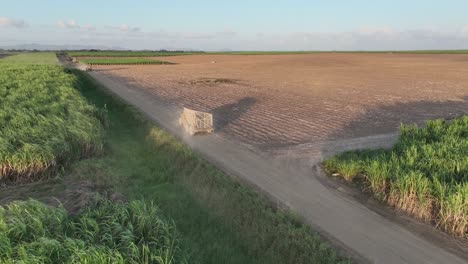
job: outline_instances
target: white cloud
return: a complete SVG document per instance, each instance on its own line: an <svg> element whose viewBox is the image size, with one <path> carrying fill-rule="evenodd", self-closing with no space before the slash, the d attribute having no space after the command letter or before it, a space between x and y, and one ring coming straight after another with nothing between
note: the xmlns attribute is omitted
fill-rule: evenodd
<svg viewBox="0 0 468 264"><path fill-rule="evenodd" d="M187 32L183 33L177 33L173 34L176 38L189 39L211 39L215 37L215 34L210 33L196 32Z"/></svg>
<svg viewBox="0 0 468 264"><path fill-rule="evenodd" d="M67 21L59 20L57 23L58 27L70 29L80 28L79 24L78 24L75 20L71 19Z"/></svg>
<svg viewBox="0 0 468 264"><path fill-rule="evenodd" d="M389 35L396 34L396 32L393 28L389 27L378 27L364 26L366 27L362 27L357 30L357 33L364 35Z"/></svg>
<svg viewBox="0 0 468 264"><path fill-rule="evenodd" d="M119 26L118 29L123 32L139 32L140 30L140 28L136 27L130 27L130 26L126 24L123 24Z"/></svg>
<svg viewBox="0 0 468 264"><path fill-rule="evenodd" d="M225 31L213 32L174 32L162 31L147 33L144 34L146 35L162 39L173 40L195 40L214 39L218 38L219 39L228 39L237 36L237 32L230 30L223 30Z"/></svg>
<svg viewBox="0 0 468 264"><path fill-rule="evenodd" d="M467 25L461 29L461 32L462 36L468 37L468 25Z"/></svg>
<svg viewBox="0 0 468 264"><path fill-rule="evenodd" d="M88 24L83 27L89 31L95 31L96 29L96 27L92 25Z"/></svg>
<svg viewBox="0 0 468 264"><path fill-rule="evenodd" d="M218 50L222 49L243 50L396 50L419 49L457 49L466 48L466 38L459 33L461 29L450 31L445 31L429 29L407 30L399 30L389 27L362 27L352 31L344 32L315 32L279 33L274 34L264 33L244 34L229 30L210 32L178 32L170 31L142 32L130 35L121 44L139 48L160 47L171 49L186 47L203 50ZM146 41L137 41L142 38ZM114 38L109 35L109 39Z"/></svg>
<svg viewBox="0 0 468 264"><path fill-rule="evenodd" d="M468 44L466 40L467 34L463 37L460 33L462 29L450 30L421 29L415 30L399 30L389 27L362 27L353 31L343 32L302 32L287 34L279 34L275 35L269 34L265 34L262 38L255 41L257 47L261 47L260 43L264 43L264 49L268 49L267 45L272 49L313 50L397 50L420 49L461 49L466 48Z"/></svg>
<svg viewBox="0 0 468 264"><path fill-rule="evenodd" d="M460 49L467 48L468 42L468 26L449 29L421 29L405 30L388 27L373 27L369 26L359 27L352 31L340 32L283 32L271 33L263 32L243 33L228 29L211 31L145 31L137 27L126 24L102 27L86 24L81 25L73 20L60 21L56 24L63 28L76 28L67 32L52 32L48 35L41 32L33 32L15 37L17 43L41 41L46 43L56 34L54 38L60 43L81 42L85 39L104 46L113 46L118 39L118 45L124 48L143 49L156 49L160 48L173 49L223 50L227 49L236 50L397 50L420 49ZM0 19L0 25L3 26L7 23Z"/></svg>
<svg viewBox="0 0 468 264"><path fill-rule="evenodd" d="M237 35L237 34L238 33L232 30L226 29L226 30L219 32L216 33L216 36L233 37Z"/></svg>
<svg viewBox="0 0 468 264"><path fill-rule="evenodd" d="M22 20L16 20L5 17L0 17L0 27L6 27L23 28L27 26L27 24Z"/></svg>

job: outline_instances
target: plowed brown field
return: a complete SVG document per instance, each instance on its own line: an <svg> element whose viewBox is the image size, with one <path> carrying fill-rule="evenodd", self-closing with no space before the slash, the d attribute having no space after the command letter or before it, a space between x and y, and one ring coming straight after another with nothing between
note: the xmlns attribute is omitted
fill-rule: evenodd
<svg viewBox="0 0 468 264"><path fill-rule="evenodd" d="M468 113L468 55L367 54L327 54L246 56L242 55L198 55L157 58L156 59L178 63L174 65L114 66L95 66L96 70L131 84L136 84L165 101L204 111L209 111L214 114L216 131L265 150L312 142L341 138L350 138L395 132L401 122L410 123L436 118L451 118Z"/></svg>

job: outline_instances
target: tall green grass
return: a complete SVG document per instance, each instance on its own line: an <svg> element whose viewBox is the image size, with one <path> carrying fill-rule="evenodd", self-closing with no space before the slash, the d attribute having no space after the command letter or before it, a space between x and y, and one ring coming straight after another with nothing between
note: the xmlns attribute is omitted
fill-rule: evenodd
<svg viewBox="0 0 468 264"><path fill-rule="evenodd" d="M163 218L158 208L152 204L139 201L131 202L127 204L115 203L106 199L96 199L93 204L89 206L77 215L71 215L62 207L51 207L34 200L13 202L4 207L0 207L0 263L110 263L178 263L185 260L181 255L174 225Z"/></svg>
<svg viewBox="0 0 468 264"><path fill-rule="evenodd" d="M393 206L427 222L432 222L439 228L457 236L468 237L468 115L449 122L441 120L429 121L425 127L420 128L413 126L401 126L401 135L398 142L391 151L380 150L376 151L354 151L338 155L324 162L325 168L332 173L337 173L349 181L356 179L363 180L368 187L377 197Z"/></svg>
<svg viewBox="0 0 468 264"><path fill-rule="evenodd" d="M87 157L102 150L104 133L101 121L102 117L101 111L89 104L85 100L75 88L77 80L75 76L66 72L65 68L58 66L0 63L0 182L32 181L41 177L65 164L69 161Z"/></svg>

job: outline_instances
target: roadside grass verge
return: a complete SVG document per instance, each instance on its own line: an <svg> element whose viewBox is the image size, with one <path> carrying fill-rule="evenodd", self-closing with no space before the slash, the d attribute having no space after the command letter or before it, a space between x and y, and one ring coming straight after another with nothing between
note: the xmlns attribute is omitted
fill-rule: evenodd
<svg viewBox="0 0 468 264"><path fill-rule="evenodd" d="M25 62L29 59L21 58L22 63L0 63L0 182L7 183L32 181L55 171L70 161L90 156L102 150L104 131L101 122L101 111L89 104L74 87L76 80L75 76L67 73L63 67L50 65L30 65ZM45 58L45 62L50 61L50 55L41 54L40 58ZM32 53L34 64L40 59ZM5 59L13 58L21 55L16 55Z"/></svg>
<svg viewBox="0 0 468 264"><path fill-rule="evenodd" d="M103 156L81 161L74 164L70 172L72 177L91 180L103 186L108 186L132 199L144 199L148 201L155 201L165 214L175 222L181 238L181 247L191 263L349 263L340 257L309 227L287 212L273 206L260 196L231 177L226 175L192 152L190 148L164 130L149 121L132 107L127 105L98 86L94 80L78 71L82 83L78 86L87 88L81 91L88 99L98 107L107 106L110 123L107 144L107 154Z"/></svg>
<svg viewBox="0 0 468 264"><path fill-rule="evenodd" d="M170 56L189 55L198 54L203 54L203 52L173 52L153 51L72 51L67 53L73 57L147 57Z"/></svg>
<svg viewBox="0 0 468 264"><path fill-rule="evenodd" d="M55 53L51 52L23 52L21 53L13 54L13 55L5 57L0 59L0 65L5 63L8 64L38 64L42 65L49 64L51 65L58 64L58 61L56 56Z"/></svg>
<svg viewBox="0 0 468 264"><path fill-rule="evenodd" d="M62 207L51 207L34 200L12 202L8 205L0 208L0 263L7 263L159 263L178 263L183 261L174 225L162 218L160 210L152 204L141 201L134 201L126 204L113 202L104 198L97 198L87 207L76 215L71 215Z"/></svg>
<svg viewBox="0 0 468 264"><path fill-rule="evenodd" d="M90 58L82 59L79 61L92 65L136 65L157 64L175 64L170 62L165 61L155 60L145 58L125 57L118 57L116 58Z"/></svg>
<svg viewBox="0 0 468 264"><path fill-rule="evenodd" d="M347 152L333 157L323 163L325 168L329 173L335 173L349 181L355 180L361 182L379 199L398 209L426 222L431 222L444 231L457 236L468 238L468 115L449 122L441 120L428 121L425 127L410 126L402 125L400 139L392 150L360 151Z"/></svg>

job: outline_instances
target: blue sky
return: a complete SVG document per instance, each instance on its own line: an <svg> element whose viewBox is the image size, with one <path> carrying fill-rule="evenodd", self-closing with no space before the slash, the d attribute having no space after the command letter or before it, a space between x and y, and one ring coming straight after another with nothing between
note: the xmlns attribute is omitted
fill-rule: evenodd
<svg viewBox="0 0 468 264"><path fill-rule="evenodd" d="M11 1L4 0L0 4L0 46L30 43L49 44L70 44L110 46L137 49L166 49L237 50L283 50L410 49L435 49L468 48L468 1L455 0L437 1L403 0L383 1L359 0L349 1L341 0L318 1L288 0L268 1L264 0L244 1L201 0L197 1L134 1L119 0L107 1L73 0L50 0L34 1L19 0Z"/></svg>

